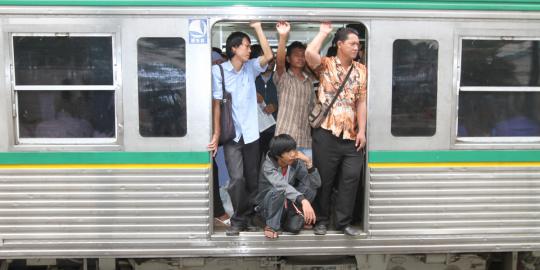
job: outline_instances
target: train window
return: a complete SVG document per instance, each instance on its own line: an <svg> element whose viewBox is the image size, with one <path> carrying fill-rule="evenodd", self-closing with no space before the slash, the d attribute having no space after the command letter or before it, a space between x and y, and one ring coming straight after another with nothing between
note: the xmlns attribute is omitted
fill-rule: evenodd
<svg viewBox="0 0 540 270"><path fill-rule="evenodd" d="M16 85L113 85L112 37L105 37L96 37L66 36L62 37L52 36L13 36L13 43L15 70L15 79Z"/></svg>
<svg viewBox="0 0 540 270"><path fill-rule="evenodd" d="M523 137L540 136L540 106L540 92L461 92L459 98L458 137Z"/></svg>
<svg viewBox="0 0 540 270"><path fill-rule="evenodd" d="M536 40L462 39L461 66L459 94L457 136L467 141L464 137L476 137L482 142L482 138L501 138L502 142L512 141L516 137L540 137L540 107L536 105L540 103L540 42ZM506 139L500 137L511 137Z"/></svg>
<svg viewBox="0 0 540 270"><path fill-rule="evenodd" d="M461 68L461 86L540 86L540 41L532 40L476 40L466 39L462 41Z"/></svg>
<svg viewBox="0 0 540 270"><path fill-rule="evenodd" d="M139 131L142 137L180 137L185 136L187 131L186 102L185 47L185 39L176 38L140 38L137 43L138 51L138 75L139 109Z"/></svg>
<svg viewBox="0 0 540 270"><path fill-rule="evenodd" d="M109 34L97 34L42 33L38 34L12 34L13 67L14 75L14 91L16 99L18 143L27 144L90 144L114 142L116 137L116 123L114 65L113 36Z"/></svg>
<svg viewBox="0 0 540 270"><path fill-rule="evenodd" d="M437 86L438 52L438 42L435 40L408 40L403 39L394 41L393 48L392 102L391 134L395 136L433 136L436 131Z"/></svg>
<svg viewBox="0 0 540 270"><path fill-rule="evenodd" d="M19 122L19 138L113 138L115 133L114 125L115 114L114 103L114 91L23 91L18 94Z"/></svg>

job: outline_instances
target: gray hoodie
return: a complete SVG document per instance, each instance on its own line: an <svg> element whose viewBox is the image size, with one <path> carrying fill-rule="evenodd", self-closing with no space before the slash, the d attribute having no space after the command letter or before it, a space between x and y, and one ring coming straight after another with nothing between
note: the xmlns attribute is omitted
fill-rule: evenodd
<svg viewBox="0 0 540 270"><path fill-rule="evenodd" d="M259 176L258 191L256 198L257 205L261 203L267 193L272 189L285 192L286 198L294 202L300 203L304 199L304 195L296 189L300 186L303 186L315 190L321 186L321 179L317 169L313 167L309 170L307 168L304 162L300 160L298 160L288 167L288 173L284 176L281 168L276 160L266 155L266 157L262 164Z"/></svg>

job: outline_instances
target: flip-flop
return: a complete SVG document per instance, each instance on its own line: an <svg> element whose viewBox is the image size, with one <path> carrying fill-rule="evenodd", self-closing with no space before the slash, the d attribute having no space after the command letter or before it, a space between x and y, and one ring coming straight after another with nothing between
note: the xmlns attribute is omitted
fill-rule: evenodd
<svg viewBox="0 0 540 270"><path fill-rule="evenodd" d="M269 226L265 226L264 230L264 234L266 238L271 239L275 239L279 238L279 236L278 232L277 232L270 227ZM271 236L268 235L271 234Z"/></svg>
<svg viewBox="0 0 540 270"><path fill-rule="evenodd" d="M230 218L228 219L222 220L218 218L213 219L223 226L228 227L231 225L230 222Z"/></svg>

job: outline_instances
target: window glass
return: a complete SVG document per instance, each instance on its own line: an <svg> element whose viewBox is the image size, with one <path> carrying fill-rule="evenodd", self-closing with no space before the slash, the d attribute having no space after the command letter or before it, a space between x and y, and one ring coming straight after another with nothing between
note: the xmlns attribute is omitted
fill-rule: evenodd
<svg viewBox="0 0 540 270"><path fill-rule="evenodd" d="M113 85L112 37L73 37L67 36L63 37L51 36L13 36L13 43L16 85Z"/></svg>
<svg viewBox="0 0 540 270"><path fill-rule="evenodd" d="M396 40L393 45L392 103L392 109L391 132L394 136L433 136L436 130L437 84L438 42L434 40Z"/></svg>
<svg viewBox="0 0 540 270"><path fill-rule="evenodd" d="M141 136L148 137L178 137L185 136L187 130L186 107L186 87L185 64L185 41L181 38L140 38L138 41L138 71L139 105L139 129Z"/></svg>
<svg viewBox="0 0 540 270"><path fill-rule="evenodd" d="M522 136L526 137L535 136L540 136L540 100L540 92L460 92L459 100L458 137L517 137Z"/></svg>
<svg viewBox="0 0 540 270"><path fill-rule="evenodd" d="M529 40L473 40L467 39L462 41L461 70L461 86L540 86L540 55L539 50L540 42Z"/></svg>
<svg viewBox="0 0 540 270"><path fill-rule="evenodd" d="M110 138L115 137L115 120L114 91L17 91L19 119L19 138Z"/></svg>

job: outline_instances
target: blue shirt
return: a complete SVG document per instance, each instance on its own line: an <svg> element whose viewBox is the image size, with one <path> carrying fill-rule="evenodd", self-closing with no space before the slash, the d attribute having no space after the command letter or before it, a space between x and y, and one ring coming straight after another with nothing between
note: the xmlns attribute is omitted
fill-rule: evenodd
<svg viewBox="0 0 540 270"><path fill-rule="evenodd" d="M244 63L240 71L236 72L233 67L230 61L221 64L224 70L225 84L226 90L231 93L232 99L232 104L233 120L236 132L235 142L238 142L242 136L245 144L256 141L259 137L257 102L255 82L255 78L262 72L266 71L266 65L261 68L259 58L255 59L251 59ZM222 80L219 68L218 66L212 66L212 94L213 98L219 100L223 98L223 95L221 82Z"/></svg>
<svg viewBox="0 0 540 270"><path fill-rule="evenodd" d="M491 133L492 136L540 136L540 126L535 122L527 117L523 116L517 116L500 122L496 124Z"/></svg>

